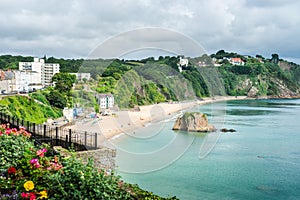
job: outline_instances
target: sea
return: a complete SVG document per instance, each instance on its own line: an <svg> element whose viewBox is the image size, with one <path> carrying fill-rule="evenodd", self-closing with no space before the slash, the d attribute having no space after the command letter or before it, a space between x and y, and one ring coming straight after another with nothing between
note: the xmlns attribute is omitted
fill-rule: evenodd
<svg viewBox="0 0 300 200"><path fill-rule="evenodd" d="M300 199L300 99L261 99L259 100L232 100L212 103L194 107L172 115L167 115L165 120L154 122L133 132L128 132L117 138L113 139L112 143L117 150L116 162L117 166L117 173L127 182L137 184L142 188L164 197L170 197L175 196L180 199L186 200L211 199L224 199L228 200L235 199L276 199L293 200ZM196 133L181 131L173 131L172 128L177 117L186 111L199 112L205 113L210 123L219 130L214 133ZM237 132L220 132L221 128L233 129Z"/></svg>

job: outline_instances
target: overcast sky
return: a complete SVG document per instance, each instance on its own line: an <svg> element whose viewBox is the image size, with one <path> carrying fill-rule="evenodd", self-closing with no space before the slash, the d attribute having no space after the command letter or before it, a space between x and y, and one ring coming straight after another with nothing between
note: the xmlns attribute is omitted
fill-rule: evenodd
<svg viewBox="0 0 300 200"><path fill-rule="evenodd" d="M209 54L214 53L220 49L253 56L260 54L269 58L273 52L283 57L300 64L300 1L292 0L200 0L178 1L174 0L158 1L145 0L141 1L133 0L100 0L96 1L76 0L50 0L46 1L34 0L0 0L0 54L43 56L43 55L68 58L86 58L97 47L119 35L132 30L153 27L174 31L187 37L199 44ZM148 40L146 36L143 40ZM152 36L151 40L156 40ZM163 39L158 37L158 41Z"/></svg>

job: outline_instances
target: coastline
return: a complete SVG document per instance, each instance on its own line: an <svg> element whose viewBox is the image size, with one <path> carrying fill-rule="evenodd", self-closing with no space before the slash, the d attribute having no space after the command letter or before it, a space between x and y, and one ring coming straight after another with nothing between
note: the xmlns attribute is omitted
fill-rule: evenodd
<svg viewBox="0 0 300 200"><path fill-rule="evenodd" d="M222 101L233 100L238 100L249 99L245 96L218 96L211 98L212 97L205 98L202 100L184 102L168 103L162 103L150 105L140 106L139 105L140 111L133 111L129 110L125 111L118 111L115 116L101 116L100 118L92 119L84 119L80 121L77 121L75 125L68 126L68 128L91 132L97 132L102 134L98 138L98 144L102 144L107 140L120 136L122 133L131 132L139 128L144 127L153 122L163 120L167 117L173 114L190 108L195 106Z"/></svg>

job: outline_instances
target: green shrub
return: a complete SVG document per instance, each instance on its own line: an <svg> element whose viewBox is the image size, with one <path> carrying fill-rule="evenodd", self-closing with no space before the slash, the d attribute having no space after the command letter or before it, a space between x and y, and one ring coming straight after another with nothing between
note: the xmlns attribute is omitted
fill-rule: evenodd
<svg viewBox="0 0 300 200"><path fill-rule="evenodd" d="M110 199L165 199L150 192L142 190L136 185L132 185L122 182L119 177L105 173L104 171L97 171L93 166L93 161L89 160L88 164L84 164L78 159L74 155L67 158L63 158L49 153L49 147L45 145L37 147L30 138L30 134L23 128L19 130L12 128L6 125L0 125L0 141L1 145L0 150L1 155L0 176L0 199L41 199L45 198L52 199ZM174 196L172 199L176 199Z"/></svg>
<svg viewBox="0 0 300 200"><path fill-rule="evenodd" d="M3 134L0 137L0 145L1 143L0 150L1 158L0 169L5 169L10 167L11 166L16 166L23 156L28 149L28 148L32 148L33 146L32 142L26 137L22 137L14 135L9 135L1 133ZM10 130L15 131L15 128ZM4 126L2 124L2 131Z"/></svg>
<svg viewBox="0 0 300 200"><path fill-rule="evenodd" d="M37 100L42 103L46 105L50 105L50 104L46 97L41 91L37 91L37 92L32 93L31 92L30 97Z"/></svg>
<svg viewBox="0 0 300 200"><path fill-rule="evenodd" d="M91 161L87 164L82 164L79 160L74 157L70 157L64 159L62 163L64 167L63 170L50 176L49 178L48 187L52 189L49 193L49 196L53 196L49 199L67 199L65 200L74 199L131 199L131 194L119 187L118 183L119 179L115 176L107 175L102 171L98 172L93 166L93 162Z"/></svg>
<svg viewBox="0 0 300 200"><path fill-rule="evenodd" d="M34 98L29 98L25 96L14 96L10 97L4 98L0 101L0 111L16 118L27 121L39 124L44 122L49 118L57 118L62 116L62 111L57 108L47 105L35 102Z"/></svg>

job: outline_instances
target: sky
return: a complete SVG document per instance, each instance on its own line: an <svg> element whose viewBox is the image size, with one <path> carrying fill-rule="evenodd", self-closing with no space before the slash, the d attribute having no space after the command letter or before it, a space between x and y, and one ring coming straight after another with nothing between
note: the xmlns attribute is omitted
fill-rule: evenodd
<svg viewBox="0 0 300 200"><path fill-rule="evenodd" d="M162 1L158 0L88 0L50 0L46 1L34 0L0 0L0 54L27 55L41 57L45 55L48 57L52 56L61 58L88 58L99 46L103 48L105 43L131 43L131 47L126 48L126 52L134 52L141 48L162 48L153 44L172 40L176 41L181 38L199 45L208 54L215 53L221 49L231 52L254 56L258 54L270 59L272 53L277 53L280 57L300 64L300 1L290 0L192 0L186 1L168 0ZM176 49L169 49L163 45L163 52L178 53ZM145 45L141 46L133 44L140 39ZM156 35L148 38L147 33ZM116 55L124 54L125 50ZM152 53L148 51L149 57ZM141 52L140 56L144 56Z"/></svg>

